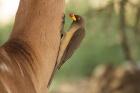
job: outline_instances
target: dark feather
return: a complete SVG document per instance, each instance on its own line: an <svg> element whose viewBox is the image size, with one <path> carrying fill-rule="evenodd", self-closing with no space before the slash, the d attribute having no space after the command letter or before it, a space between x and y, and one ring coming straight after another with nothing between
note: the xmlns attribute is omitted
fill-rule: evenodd
<svg viewBox="0 0 140 93"><path fill-rule="evenodd" d="M75 51L79 46L85 35L85 29L84 28L80 28L76 31L75 32L68 45L67 46L67 47L61 59L61 63L59 64L58 69L72 56Z"/></svg>

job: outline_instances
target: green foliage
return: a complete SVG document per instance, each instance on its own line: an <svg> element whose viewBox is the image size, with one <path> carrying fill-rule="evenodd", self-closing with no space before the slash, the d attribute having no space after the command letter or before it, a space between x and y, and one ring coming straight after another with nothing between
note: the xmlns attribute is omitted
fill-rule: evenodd
<svg viewBox="0 0 140 93"><path fill-rule="evenodd" d="M9 25L2 27L1 25L0 28L0 45L1 45L8 40L8 38L12 29L12 24L7 24Z"/></svg>

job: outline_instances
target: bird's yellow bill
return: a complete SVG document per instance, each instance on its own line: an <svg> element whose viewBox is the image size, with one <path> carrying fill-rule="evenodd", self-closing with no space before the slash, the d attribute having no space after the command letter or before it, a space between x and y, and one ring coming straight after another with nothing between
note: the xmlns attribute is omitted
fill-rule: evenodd
<svg viewBox="0 0 140 93"><path fill-rule="evenodd" d="M75 14L71 13L70 15L70 19L71 17L73 21L76 21L77 20L75 16Z"/></svg>

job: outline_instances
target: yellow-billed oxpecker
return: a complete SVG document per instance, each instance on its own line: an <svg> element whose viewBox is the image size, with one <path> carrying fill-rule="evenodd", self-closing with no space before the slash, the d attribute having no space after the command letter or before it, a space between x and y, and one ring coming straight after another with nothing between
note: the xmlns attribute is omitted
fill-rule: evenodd
<svg viewBox="0 0 140 93"><path fill-rule="evenodd" d="M55 72L56 72L58 68L59 70L61 66L72 56L75 51L79 46L85 35L85 25L84 20L81 16L77 15L73 14L75 13L70 13L69 15L70 17L73 21L68 31L66 32L61 33L63 32L60 33L64 35L60 35L62 36L61 39L60 47L57 60L56 64L54 68L54 70L50 79L49 84L48 82L48 87L49 87Z"/></svg>

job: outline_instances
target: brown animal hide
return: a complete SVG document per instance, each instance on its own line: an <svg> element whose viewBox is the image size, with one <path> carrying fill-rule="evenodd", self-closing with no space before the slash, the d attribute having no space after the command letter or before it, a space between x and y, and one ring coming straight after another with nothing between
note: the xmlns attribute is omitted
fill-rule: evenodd
<svg viewBox="0 0 140 93"><path fill-rule="evenodd" d="M9 39L0 49L0 93L47 93L47 85L48 83L57 58L60 41L60 32L64 9L64 0L21 0L19 6L16 16L14 25L13 30Z"/></svg>

